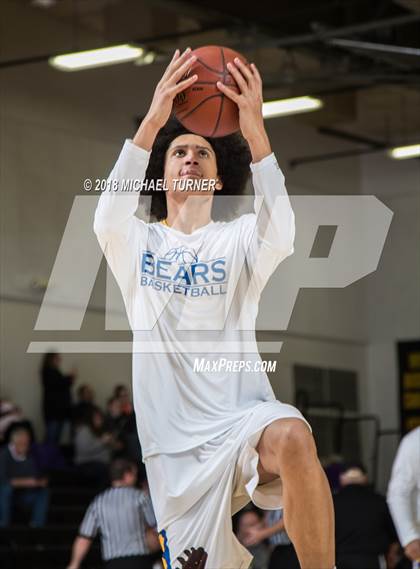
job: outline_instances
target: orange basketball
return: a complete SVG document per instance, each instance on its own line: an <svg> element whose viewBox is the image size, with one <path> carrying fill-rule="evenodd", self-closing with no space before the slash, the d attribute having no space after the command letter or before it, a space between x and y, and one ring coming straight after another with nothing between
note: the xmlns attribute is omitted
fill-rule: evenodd
<svg viewBox="0 0 420 569"><path fill-rule="evenodd" d="M189 70L187 76L197 74L198 78L192 85L177 95L174 101L174 113L178 120L190 131L203 136L214 137L220 137L228 135L239 130L239 113L237 105L217 88L217 80L239 92L239 89L234 79L228 70L226 64L233 61L235 57L239 57L244 63L248 63L244 56L229 48L221 46L203 46L192 51L191 55L196 55L197 59Z"/></svg>

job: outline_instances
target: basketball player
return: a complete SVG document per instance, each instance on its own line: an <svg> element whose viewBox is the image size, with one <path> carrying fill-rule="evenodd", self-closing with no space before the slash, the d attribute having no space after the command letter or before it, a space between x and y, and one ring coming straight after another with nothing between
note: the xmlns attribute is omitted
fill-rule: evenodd
<svg viewBox="0 0 420 569"><path fill-rule="evenodd" d="M413 568L420 566L420 426L405 435L401 441L394 461L387 494L388 502L401 544L404 548L404 553L413 563Z"/></svg>
<svg viewBox="0 0 420 569"><path fill-rule="evenodd" d="M260 359L255 338L255 323L261 291L278 264L293 252L295 230L294 216L281 173L265 131L262 113L262 81L255 65L246 66L237 59L227 65L239 88L239 93L219 83L218 90L238 104L241 134L215 140L190 133L170 120L174 97L197 80L195 75L183 78L194 60L189 48L181 55L177 49L155 90L152 103L133 140L126 141L109 179L114 188L101 195L95 215L94 230L121 290L133 335L133 390L138 427L166 568L247 569L253 559L232 533L231 516L251 500L262 509L277 509L283 506L285 523L303 569L332 569L334 565L333 510L329 486L319 462L310 427L297 409L276 400L266 374L258 369ZM250 169L256 196L255 211L228 221L214 221L212 211L224 194L241 194ZM139 194L120 191L123 180L153 180L160 171L168 190L152 193L152 211L159 221L147 224L135 216ZM211 192L174 191L176 179L207 179L215 181ZM251 371L239 367L242 361L251 361ZM194 365L199 357L206 363L199 371ZM223 357L230 365L223 369L218 367Z"/></svg>

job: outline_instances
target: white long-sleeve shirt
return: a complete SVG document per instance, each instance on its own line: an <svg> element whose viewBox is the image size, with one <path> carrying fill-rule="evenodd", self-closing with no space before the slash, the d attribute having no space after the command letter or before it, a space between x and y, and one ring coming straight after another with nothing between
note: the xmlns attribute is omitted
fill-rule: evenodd
<svg viewBox="0 0 420 569"><path fill-rule="evenodd" d="M284 177L273 154L250 166L255 194L254 213L242 215L230 222L212 222L188 234L159 223L145 223L136 216L139 193L122 193L122 180L144 180L150 153L127 140L108 179L118 181L117 191L108 190L101 195L95 214L94 231L121 290L133 336L133 393L140 440L144 459L154 454L182 452L206 442L228 429L252 407L275 398L266 373L254 368L255 362L261 362L255 338L255 323L260 295L269 277L281 261L293 253L295 226L294 216L284 183ZM221 359L251 361L251 372L193 368L202 357L211 364Z"/></svg>
<svg viewBox="0 0 420 569"><path fill-rule="evenodd" d="M387 498L390 509L398 534L401 544L404 547L415 539L420 539L420 426L407 434L401 441L393 466L391 478L388 489Z"/></svg>

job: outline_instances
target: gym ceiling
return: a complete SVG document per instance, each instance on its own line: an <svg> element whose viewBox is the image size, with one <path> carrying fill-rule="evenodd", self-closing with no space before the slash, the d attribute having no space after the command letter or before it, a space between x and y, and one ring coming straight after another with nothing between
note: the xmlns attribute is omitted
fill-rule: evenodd
<svg viewBox="0 0 420 569"><path fill-rule="evenodd" d="M217 44L233 47L257 64L264 78L264 100L303 95L321 96L328 103L322 111L301 115L299 119L326 131L330 136L345 137L368 146L388 140L418 141L420 133L420 0L260 0L251 3L221 0L3 0L1 5L0 52L0 70L12 67L24 70L26 65L47 65L51 55L137 41L160 55L154 65L162 65L177 47Z"/></svg>

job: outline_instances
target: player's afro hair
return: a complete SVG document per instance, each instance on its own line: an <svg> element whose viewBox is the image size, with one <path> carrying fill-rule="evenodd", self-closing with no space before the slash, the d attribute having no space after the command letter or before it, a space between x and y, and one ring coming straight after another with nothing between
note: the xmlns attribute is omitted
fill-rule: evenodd
<svg viewBox="0 0 420 569"><path fill-rule="evenodd" d="M246 184L250 174L249 165L252 159L248 144L239 132L228 136L215 138L209 137L203 137L209 142L215 153L219 176L223 183L223 188L215 193L216 197L222 195L239 196L244 194ZM148 184L153 180L164 179L164 168L166 151L173 140L183 134L192 134L175 117L171 117L166 124L159 132L154 142L145 178ZM160 221L167 217L166 192L161 191L142 190L142 195L152 195L150 214ZM237 205L237 200L222 200L214 199L212 216L217 219L227 219L233 215Z"/></svg>

